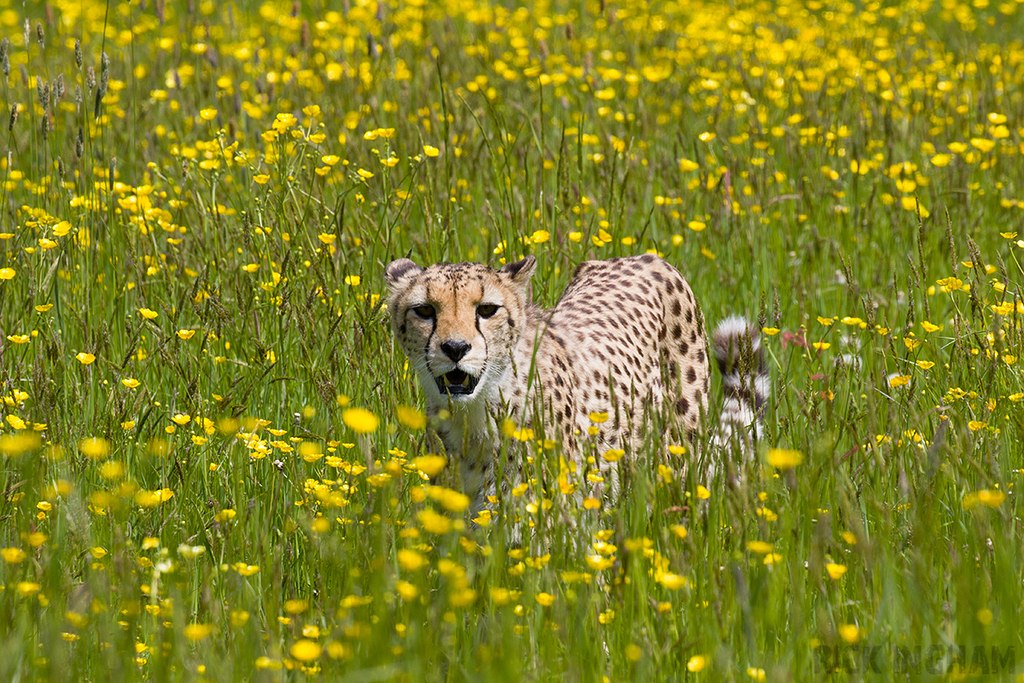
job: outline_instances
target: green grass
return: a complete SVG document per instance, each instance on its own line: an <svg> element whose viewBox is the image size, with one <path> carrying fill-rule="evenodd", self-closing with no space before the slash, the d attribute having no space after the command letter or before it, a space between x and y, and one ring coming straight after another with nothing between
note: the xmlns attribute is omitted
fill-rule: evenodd
<svg viewBox="0 0 1024 683"><path fill-rule="evenodd" d="M347 9L285 3L101 3L79 0L38 8L0 1L6 65L0 96L13 124L0 134L0 625L0 680L623 680L817 680L836 668L842 678L943 679L965 673L1024 674L1022 505L1015 492L1022 470L1021 296L1024 201L1024 11L1018 2L932 3L536 3L524 9L480 3L346 3ZM469 527L451 467L426 486L431 437L395 409L419 404L419 391L390 335L381 270L390 259L500 261L536 254L535 299L553 305L579 261L658 250L689 279L710 322L741 312L762 325L775 385L756 459L731 459L710 479L652 429L644 448L621 461L624 492L579 510L555 449L529 441L536 480L484 530ZM799 451L804 461L792 469L772 468L773 448ZM534 522L523 548L510 548L514 516Z"/></svg>

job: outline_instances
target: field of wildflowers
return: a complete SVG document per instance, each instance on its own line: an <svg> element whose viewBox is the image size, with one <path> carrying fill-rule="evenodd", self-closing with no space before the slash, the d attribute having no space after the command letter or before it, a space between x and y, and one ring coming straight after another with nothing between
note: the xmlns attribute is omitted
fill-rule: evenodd
<svg viewBox="0 0 1024 683"><path fill-rule="evenodd" d="M483 0L292 2L0 0L3 123L0 154L0 680L754 680L819 680L826 673L913 678L1024 674L1022 506L1016 488L1024 471L1021 347L1024 316L1024 8L1020 0L758 1L539 0L519 6ZM710 321L743 312L763 326L776 386L760 453L709 478L686 463L685 447L651 434L644 451L620 460L623 495L567 506L580 475L567 467L539 424L507 431L526 445L535 475L475 528L445 458L432 453L415 385L389 335L381 270L392 257L491 262L536 254L535 299L551 305L579 260L659 251L689 278ZM509 542L512 517L536 527L520 548Z"/></svg>

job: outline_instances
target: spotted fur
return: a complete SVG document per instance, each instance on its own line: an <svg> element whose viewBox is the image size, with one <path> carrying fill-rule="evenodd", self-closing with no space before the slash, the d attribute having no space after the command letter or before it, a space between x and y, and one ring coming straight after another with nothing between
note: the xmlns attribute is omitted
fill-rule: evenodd
<svg viewBox="0 0 1024 683"><path fill-rule="evenodd" d="M668 404L681 433L696 433L708 406L709 376L708 344L701 309L688 283L674 267L653 254L581 263L557 305L548 311L530 302L528 287L537 263L532 256L495 270L476 263L436 264L424 269L407 258L389 263L384 274L390 288L389 306L393 330L426 394L429 415L445 418L433 421L449 455L460 464L464 486L476 510L483 507L486 494L495 490L493 461L498 443L500 423L506 416L523 425L540 416L546 426L555 428L567 457L579 458L581 434L587 435L592 413L608 413L608 421L598 424L599 437L609 446L631 451L637 446L652 409ZM729 433L747 425L757 416L768 390L756 329L731 318L715 337L716 355L725 369ZM758 378L751 387L743 372L754 367Z"/></svg>

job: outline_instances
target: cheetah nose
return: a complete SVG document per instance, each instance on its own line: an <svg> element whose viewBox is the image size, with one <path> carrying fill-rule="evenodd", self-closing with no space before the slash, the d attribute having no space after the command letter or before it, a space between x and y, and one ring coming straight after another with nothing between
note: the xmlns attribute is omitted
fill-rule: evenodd
<svg viewBox="0 0 1024 683"><path fill-rule="evenodd" d="M454 362L460 361L468 352L471 348L470 344L464 341L456 341L450 340L442 343L441 348L444 353L448 357Z"/></svg>

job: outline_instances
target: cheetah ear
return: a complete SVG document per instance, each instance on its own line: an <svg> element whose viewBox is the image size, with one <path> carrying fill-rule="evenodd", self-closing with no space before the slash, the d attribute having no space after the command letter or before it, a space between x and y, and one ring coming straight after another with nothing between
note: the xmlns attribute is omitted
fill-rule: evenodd
<svg viewBox="0 0 1024 683"><path fill-rule="evenodd" d="M400 258L389 263L385 269L385 280L392 289L399 287L402 281L423 272L423 268L410 259L406 258Z"/></svg>
<svg viewBox="0 0 1024 683"><path fill-rule="evenodd" d="M536 268L536 261L535 257L531 255L526 257L522 260L504 265L498 272L506 276L516 285L525 290Z"/></svg>

